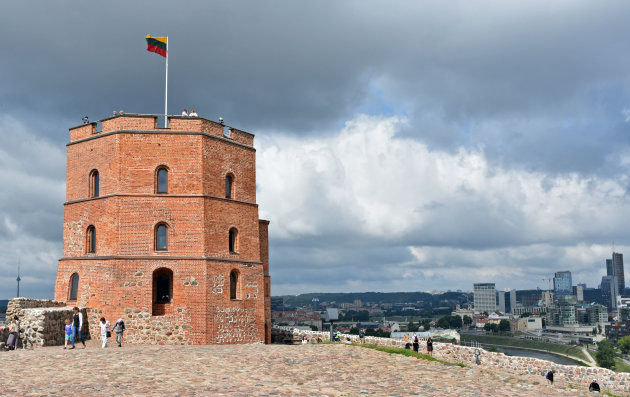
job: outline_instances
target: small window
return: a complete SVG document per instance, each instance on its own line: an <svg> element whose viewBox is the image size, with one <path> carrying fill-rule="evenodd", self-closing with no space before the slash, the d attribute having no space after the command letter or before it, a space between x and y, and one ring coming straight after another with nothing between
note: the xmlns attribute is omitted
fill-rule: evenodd
<svg viewBox="0 0 630 397"><path fill-rule="evenodd" d="M73 300L71 301L77 300L78 290L79 279L79 275L75 272L71 277L69 300Z"/></svg>
<svg viewBox="0 0 630 397"><path fill-rule="evenodd" d="M237 271L233 270L230 274L230 299L234 299L233 300L238 298L238 283L239 275Z"/></svg>
<svg viewBox="0 0 630 397"><path fill-rule="evenodd" d="M225 197L229 199L232 198L233 178L231 175L227 175L225 179Z"/></svg>
<svg viewBox="0 0 630 397"><path fill-rule="evenodd" d="M159 194L164 194L168 193L168 169L164 167L160 167L162 168L158 168L156 178L156 192Z"/></svg>
<svg viewBox="0 0 630 397"><path fill-rule="evenodd" d="M87 249L87 253L95 253L96 249L96 234L95 227L92 225L88 227L87 232L87 240L86 245Z"/></svg>
<svg viewBox="0 0 630 397"><path fill-rule="evenodd" d="M236 228L231 228L229 231L229 252L232 253L237 253L238 247L238 232Z"/></svg>
<svg viewBox="0 0 630 397"><path fill-rule="evenodd" d="M99 195L99 172L96 170L92 170L90 174L90 182L89 187L90 193L90 197L98 197Z"/></svg>
<svg viewBox="0 0 630 397"><path fill-rule="evenodd" d="M156 226L155 235L155 250L158 251L166 251L168 250L167 243L167 226L164 224L159 224Z"/></svg>

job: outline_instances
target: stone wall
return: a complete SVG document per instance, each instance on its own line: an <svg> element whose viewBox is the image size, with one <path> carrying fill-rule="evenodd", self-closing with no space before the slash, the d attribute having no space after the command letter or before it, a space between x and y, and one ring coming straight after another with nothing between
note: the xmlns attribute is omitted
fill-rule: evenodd
<svg viewBox="0 0 630 397"><path fill-rule="evenodd" d="M64 328L66 319L72 320L73 314L73 307L67 307L64 302L39 299L16 298L10 300L7 309L7 316L2 333L2 342L6 342L8 335L8 327L15 316L18 317L19 330L18 347L35 348L33 347L64 345ZM83 309L84 320L87 316L85 309ZM86 333L84 329L84 337L90 337Z"/></svg>
<svg viewBox="0 0 630 397"><path fill-rule="evenodd" d="M550 370L556 370L555 379L574 385L579 388L587 388L592 379L597 379L601 387L616 394L628 395L630 391L630 373L619 373L603 368L560 365L549 361L526 357L508 356L502 353L489 352L483 349L444 343L433 342L434 349L433 356L449 362L465 364L469 366L477 366L475 352L479 349L481 366L490 369L497 368L521 375L540 375L541 379ZM304 335L310 340L320 338L324 341L329 341L329 332L304 331L288 327L275 327L271 330L273 343L299 343ZM365 344L371 344L404 348L405 340L365 336ZM349 338L352 343L360 343L358 335L341 334L342 340ZM420 352L426 352L426 341L422 340L420 344Z"/></svg>

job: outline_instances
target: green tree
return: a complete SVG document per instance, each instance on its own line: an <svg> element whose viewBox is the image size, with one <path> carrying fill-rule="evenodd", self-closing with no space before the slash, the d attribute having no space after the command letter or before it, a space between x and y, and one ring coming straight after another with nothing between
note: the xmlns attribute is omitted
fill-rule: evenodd
<svg viewBox="0 0 630 397"><path fill-rule="evenodd" d="M412 322L411 320L407 326L408 333L409 332L417 332L419 329L419 325L414 324L413 320Z"/></svg>
<svg viewBox="0 0 630 397"><path fill-rule="evenodd" d="M530 317L533 314L530 312L526 312L524 313L523 313L519 316L522 318Z"/></svg>
<svg viewBox="0 0 630 397"><path fill-rule="evenodd" d="M630 353L630 336L625 336L618 340L617 344L619 348L623 354L627 354Z"/></svg>
<svg viewBox="0 0 630 397"><path fill-rule="evenodd" d="M502 332L509 332L510 330L510 324L508 320L503 319L499 322L498 326L498 330Z"/></svg>
<svg viewBox="0 0 630 397"><path fill-rule="evenodd" d="M493 332L497 332L498 330L498 325L496 324L490 323L486 323L484 326L484 330Z"/></svg>
<svg viewBox="0 0 630 397"><path fill-rule="evenodd" d="M450 316L446 316L442 317L438 320L437 325L438 328L446 329L450 328Z"/></svg>
<svg viewBox="0 0 630 397"><path fill-rule="evenodd" d="M543 318L542 321L542 328L546 328L546 319Z"/></svg>
<svg viewBox="0 0 630 397"><path fill-rule="evenodd" d="M350 334L354 335L358 335L359 333L359 329L357 327L353 327L347 332Z"/></svg>
<svg viewBox="0 0 630 397"><path fill-rule="evenodd" d="M613 342L607 339L605 339L598 343L598 351L596 355L596 359L597 363L600 367L611 369L613 368L615 363L614 361L615 355L614 346Z"/></svg>
<svg viewBox="0 0 630 397"><path fill-rule="evenodd" d="M598 324L597 326L598 330L598 334L601 334L602 332L602 328L601 324Z"/></svg>
<svg viewBox="0 0 630 397"><path fill-rule="evenodd" d="M463 321L461 317L457 315L453 316L450 316L449 319L449 327L455 329L461 329L463 324Z"/></svg>
<svg viewBox="0 0 630 397"><path fill-rule="evenodd" d="M594 336L597 335L597 327L594 327L592 331L592 335Z"/></svg>
<svg viewBox="0 0 630 397"><path fill-rule="evenodd" d="M472 318L470 316L466 315L463 318L463 324L468 325L472 324Z"/></svg>
<svg viewBox="0 0 630 397"><path fill-rule="evenodd" d="M431 321L430 319L426 319L421 322L424 331L428 331L430 329L431 325Z"/></svg>

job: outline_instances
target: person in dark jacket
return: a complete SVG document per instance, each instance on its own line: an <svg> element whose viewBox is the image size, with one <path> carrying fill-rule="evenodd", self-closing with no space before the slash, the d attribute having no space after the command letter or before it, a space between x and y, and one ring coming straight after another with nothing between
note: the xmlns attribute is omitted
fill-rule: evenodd
<svg viewBox="0 0 630 397"><path fill-rule="evenodd" d="M555 371L553 370L552 370L547 373L546 378L550 383L552 385L553 385L554 379L554 375Z"/></svg>
<svg viewBox="0 0 630 397"><path fill-rule="evenodd" d="M597 384L597 380L594 380L590 383L589 388L589 392L599 393L600 391L600 387L598 383Z"/></svg>
<svg viewBox="0 0 630 397"><path fill-rule="evenodd" d="M73 308L74 313L72 323L73 334L72 343L72 348L74 348L76 342L80 340L84 349L86 346L84 338L82 334L83 322L83 315L81 311L80 311L78 307Z"/></svg>
<svg viewBox="0 0 630 397"><path fill-rule="evenodd" d="M125 330L125 326L124 322L122 318L119 318L115 324L114 324L113 328L114 332L115 330L116 340L118 344L118 347L122 347L122 344L123 334Z"/></svg>

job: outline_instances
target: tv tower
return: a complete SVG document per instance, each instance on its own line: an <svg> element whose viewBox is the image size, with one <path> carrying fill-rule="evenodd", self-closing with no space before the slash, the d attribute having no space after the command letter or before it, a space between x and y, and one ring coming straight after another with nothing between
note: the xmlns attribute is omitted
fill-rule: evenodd
<svg viewBox="0 0 630 397"><path fill-rule="evenodd" d="M20 274L20 261L18 257L18 275L16 279L17 283L17 296L15 297L20 297L20 283L21 279Z"/></svg>

